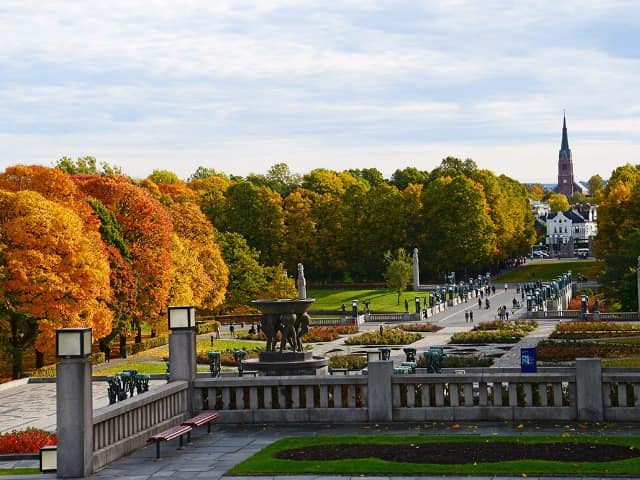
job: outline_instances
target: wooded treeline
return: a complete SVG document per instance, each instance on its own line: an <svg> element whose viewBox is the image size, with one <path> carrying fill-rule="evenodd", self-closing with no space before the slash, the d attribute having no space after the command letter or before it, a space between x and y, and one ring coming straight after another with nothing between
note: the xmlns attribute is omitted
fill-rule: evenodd
<svg viewBox="0 0 640 480"><path fill-rule="evenodd" d="M252 298L291 295L295 290L296 263L303 262L308 281L381 281L385 270L385 251L419 248L422 278L439 281L449 270L471 275L512 257L527 254L535 236L526 188L513 179L480 169L470 160L446 159L430 173L411 168L399 170L387 181L376 169L336 172L318 168L302 176L292 174L285 164L274 165L267 174L237 178L201 167L185 182L169 171L154 171L147 179L135 180L122 175L119 170L86 157L75 161L63 157L55 168L15 165L0 175L0 347L14 360L14 376L20 376L22 352L34 346L40 355L52 353L56 328L91 325L94 338L109 342L118 335L123 340L147 323L156 334L166 330L166 307L171 304L189 304L208 311L235 311L246 307Z"/></svg>

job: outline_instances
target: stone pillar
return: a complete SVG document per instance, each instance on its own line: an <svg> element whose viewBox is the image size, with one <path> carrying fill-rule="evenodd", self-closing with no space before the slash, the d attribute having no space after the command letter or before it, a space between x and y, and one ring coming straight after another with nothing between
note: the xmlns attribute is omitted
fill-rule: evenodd
<svg viewBox="0 0 640 480"><path fill-rule="evenodd" d="M582 421L595 422L604 420L604 408L602 388L602 369L601 360L597 358L576 358L576 381L577 411L578 421Z"/></svg>
<svg viewBox="0 0 640 480"><path fill-rule="evenodd" d="M393 361L389 360L383 361L373 361L369 362L367 367L368 385L368 400L369 422L392 422L392 386L391 379L393 372Z"/></svg>
<svg viewBox="0 0 640 480"><path fill-rule="evenodd" d="M85 358L78 358L68 359L62 358L56 368L57 372L56 389L57 439L57 477L61 478L84 477L93 473L93 417L92 394L92 377L91 362Z"/></svg>
<svg viewBox="0 0 640 480"><path fill-rule="evenodd" d="M640 320L640 256L638 257L637 270L637 279L638 307L638 316Z"/></svg>
<svg viewBox="0 0 640 480"><path fill-rule="evenodd" d="M196 377L196 335L193 329L180 329L172 331L169 337L169 347L170 381L184 381L193 382Z"/></svg>
<svg viewBox="0 0 640 480"><path fill-rule="evenodd" d="M418 249L414 247L412 256L413 260L413 290L417 292L420 288L419 262L418 253Z"/></svg>

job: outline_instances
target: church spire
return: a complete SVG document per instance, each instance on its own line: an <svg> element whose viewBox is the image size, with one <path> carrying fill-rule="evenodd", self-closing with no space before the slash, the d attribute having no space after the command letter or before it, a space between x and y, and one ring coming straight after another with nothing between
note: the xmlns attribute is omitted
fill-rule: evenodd
<svg viewBox="0 0 640 480"><path fill-rule="evenodd" d="M568 139L566 123L566 115L563 115L563 124L562 135L561 150L568 151L569 149Z"/></svg>

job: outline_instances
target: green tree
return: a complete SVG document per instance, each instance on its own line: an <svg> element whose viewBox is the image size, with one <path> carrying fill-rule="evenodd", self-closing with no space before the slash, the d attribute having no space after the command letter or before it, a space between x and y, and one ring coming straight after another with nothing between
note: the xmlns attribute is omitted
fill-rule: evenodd
<svg viewBox="0 0 640 480"><path fill-rule="evenodd" d="M80 174L101 175L105 176L114 175L123 175L122 171L120 167L110 165L106 162L100 162L100 168L98 168L98 162L93 156L78 157L76 161L73 160L69 157L64 156L56 162L55 167L69 174Z"/></svg>
<svg viewBox="0 0 640 480"><path fill-rule="evenodd" d="M554 213L564 212L570 209L570 205L568 200L566 196L562 194L556 193L552 193L549 197L548 204L549 202L550 211Z"/></svg>
<svg viewBox="0 0 640 480"><path fill-rule="evenodd" d="M282 259L284 236L284 215L281 196L268 187L259 187L246 180L232 185L226 191L226 206L224 226L223 230L233 231L241 234L247 241L250 246L260 252L261 263L268 265L277 265Z"/></svg>
<svg viewBox="0 0 640 480"><path fill-rule="evenodd" d="M598 201L603 192L605 185L603 180L600 175L596 174L589 178L588 183L589 193L591 197Z"/></svg>
<svg viewBox="0 0 640 480"><path fill-rule="evenodd" d="M386 251L384 255L384 259L386 266L385 276L388 287L397 292L397 304L399 304L401 295L406 289L412 278L412 260L410 255L402 248L398 248L393 254L391 251Z"/></svg>
<svg viewBox="0 0 640 480"><path fill-rule="evenodd" d="M425 185L429 179L429 172L419 170L414 167L407 167L403 169L397 169L392 175L389 183L397 188L401 191L405 190L410 184Z"/></svg>
<svg viewBox="0 0 640 480"><path fill-rule="evenodd" d="M475 270L489 263L494 254L496 242L495 228L489 213L489 209L482 185L464 176L457 176L453 178L447 177L437 178L426 187L423 194L424 212L423 223L429 227L425 230L420 250L429 253L428 265L435 278L441 278L443 273L448 271Z"/></svg>
<svg viewBox="0 0 640 480"><path fill-rule="evenodd" d="M152 173L148 178L157 184L176 184L182 182L177 175L172 171L159 169L155 169Z"/></svg>
<svg viewBox="0 0 640 480"><path fill-rule="evenodd" d="M222 252L222 256L229 269L229 275L226 298L223 307L225 313L239 312L246 311L251 301L260 297L262 293L268 290L269 281L263 266L259 263L259 252L249 246L240 233L230 232L218 234L218 239Z"/></svg>

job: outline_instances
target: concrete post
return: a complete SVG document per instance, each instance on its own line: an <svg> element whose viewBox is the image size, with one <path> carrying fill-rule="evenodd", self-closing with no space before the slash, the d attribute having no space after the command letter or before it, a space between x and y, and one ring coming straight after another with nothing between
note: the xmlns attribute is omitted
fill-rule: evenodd
<svg viewBox="0 0 640 480"><path fill-rule="evenodd" d="M57 364L56 397L57 429L57 478L85 477L93 473L93 419L91 362L85 358L63 359Z"/></svg>
<svg viewBox="0 0 640 480"><path fill-rule="evenodd" d="M640 320L640 256L638 256L637 263L637 290L638 298L638 317Z"/></svg>
<svg viewBox="0 0 640 480"><path fill-rule="evenodd" d="M392 386L391 379L393 372L393 361L387 360L385 361L373 361L369 362L367 367L368 385L368 399L369 421L373 423L376 422L392 422Z"/></svg>
<svg viewBox="0 0 640 480"><path fill-rule="evenodd" d="M195 380L196 376L196 335L194 331L190 329L174 330L169 336L169 359L170 381L186 381L191 382Z"/></svg>
<svg viewBox="0 0 640 480"><path fill-rule="evenodd" d="M597 358L576 358L576 381L577 411L578 421L584 421L595 422L604 420L604 406L602 388L602 369L601 360Z"/></svg>

